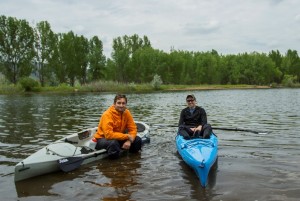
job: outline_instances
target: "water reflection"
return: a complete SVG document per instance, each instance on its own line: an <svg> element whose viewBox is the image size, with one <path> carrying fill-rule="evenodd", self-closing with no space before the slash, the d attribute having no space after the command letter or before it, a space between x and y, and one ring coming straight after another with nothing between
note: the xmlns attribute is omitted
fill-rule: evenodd
<svg viewBox="0 0 300 201"><path fill-rule="evenodd" d="M142 200L270 200L290 200L300 197L300 177L297 163L300 159L300 89L272 89L270 90L226 90L204 91L186 91L162 93L140 94L128 94L128 105L135 119L146 122L152 125L151 136L151 143L143 148L141 155L131 161L126 156L119 161L109 161L81 168L69 174L56 173L14 184L13 179L14 165L40 148L66 135L76 132L85 128L97 126L100 116L112 103L115 94L100 94L96 93L84 94L71 94L0 96L0 193L5 196L6 200L15 200L19 197L33 198L37 195L46 197L50 200L59 197L63 200L81 199ZM176 154L175 141L176 128L172 127L157 127L158 124L177 125L180 111L185 105L185 95L192 92L197 98L198 104L206 109L209 123L217 127L242 128L246 129L268 131L267 135L261 135L245 132L224 131L220 130L215 131L219 139L219 151L218 168L209 179L209 186L205 189L201 188L194 172L190 170ZM34 185L34 189L29 188Z"/></svg>
<svg viewBox="0 0 300 201"><path fill-rule="evenodd" d="M142 182L138 180L138 174L137 170L142 166L139 161L141 158L141 152L136 154L129 154L124 157L120 158L120 160L115 160L105 159L99 163L96 168L100 171L99 172L106 178L102 178L99 182L93 181L86 181L86 182L96 186L101 189L101 194L102 200L106 201L115 200L132 200L132 195L136 190L135 186Z"/></svg>
<svg viewBox="0 0 300 201"><path fill-rule="evenodd" d="M208 178L208 183L206 187L207 188L202 188L200 184L199 178L197 177L195 173L181 158L179 154L178 153L179 164L184 174L182 175L183 179L187 181L190 184L191 188L191 198L197 200L211 200L214 196L214 186L216 185L218 166L218 158L215 163L212 167L209 173Z"/></svg>
<svg viewBox="0 0 300 201"><path fill-rule="evenodd" d="M102 200L130 200L132 194L136 191L134 187L143 181L138 181L139 174L137 171L141 166L140 162L141 158L141 152L136 154L125 154L118 160L103 159L97 164L93 163L89 165L86 165L75 171L67 173L59 172L54 173L32 178L22 181L14 182L18 197L43 196L56 196L60 194L58 189L67 183L78 182L77 179L80 179L84 183L88 184L86 187L98 189L100 198L101 195Z"/></svg>
<svg viewBox="0 0 300 201"><path fill-rule="evenodd" d="M59 195L50 191L53 185L57 183L61 182L62 178L64 178L64 180L70 180L74 178L79 175L72 174L68 174L61 172L56 172L58 173L54 173L33 178L21 181L15 182L15 185L18 197L42 196L54 196Z"/></svg>

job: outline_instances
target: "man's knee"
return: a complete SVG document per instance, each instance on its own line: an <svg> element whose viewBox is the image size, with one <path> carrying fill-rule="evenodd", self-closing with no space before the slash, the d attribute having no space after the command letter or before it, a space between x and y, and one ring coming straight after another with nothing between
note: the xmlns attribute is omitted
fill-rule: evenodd
<svg viewBox="0 0 300 201"><path fill-rule="evenodd" d="M190 139L191 139L191 137L186 130L182 129L180 130L179 131L179 135L183 136L183 138L187 140Z"/></svg>
<svg viewBox="0 0 300 201"><path fill-rule="evenodd" d="M205 139L209 139L211 135L212 131L212 128L210 124L205 124L202 129L203 134L203 138Z"/></svg>
<svg viewBox="0 0 300 201"><path fill-rule="evenodd" d="M109 157L112 158L118 158L120 151L120 145L118 141L116 140L107 140L103 138L102 138L98 140L96 147L96 149L100 150L101 149L106 149Z"/></svg>
<svg viewBox="0 0 300 201"><path fill-rule="evenodd" d="M121 150L119 142L116 140L110 140L108 145L107 148L108 156L111 158L118 158L119 156L120 150Z"/></svg>
<svg viewBox="0 0 300 201"><path fill-rule="evenodd" d="M132 152L139 152L137 151L141 150L142 141L140 137L138 136L137 135L134 141L133 141L130 147L129 151Z"/></svg>

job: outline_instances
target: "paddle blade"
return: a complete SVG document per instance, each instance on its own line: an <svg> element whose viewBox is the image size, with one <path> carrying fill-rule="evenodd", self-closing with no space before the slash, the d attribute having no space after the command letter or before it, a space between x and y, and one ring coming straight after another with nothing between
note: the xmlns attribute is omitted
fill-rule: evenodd
<svg viewBox="0 0 300 201"><path fill-rule="evenodd" d="M80 167L81 163L85 160L84 159L83 157L72 157L68 158L60 159L57 161L60 169L65 172L69 172L74 170Z"/></svg>

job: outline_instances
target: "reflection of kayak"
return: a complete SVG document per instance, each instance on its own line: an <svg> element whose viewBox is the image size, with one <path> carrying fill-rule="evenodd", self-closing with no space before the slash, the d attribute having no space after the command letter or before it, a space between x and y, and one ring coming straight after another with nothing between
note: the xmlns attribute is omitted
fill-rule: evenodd
<svg viewBox="0 0 300 201"><path fill-rule="evenodd" d="M66 172L70 171L77 168L82 164L86 164L103 158L107 157L107 152L105 149L99 150L94 150L89 147L89 145L93 135L96 131L97 127L91 128L78 133L72 134L50 144L34 153L22 161L18 163L15 167L15 181L19 181L41 175L62 170ZM138 130L138 134L142 139L143 143L150 142L150 129L148 125L142 122L136 122Z"/></svg>
<svg viewBox="0 0 300 201"><path fill-rule="evenodd" d="M209 139L204 139L198 138L187 140L184 139L181 135L177 135L176 138L176 146L177 150L186 164L188 164L196 173L200 181L202 187L206 187L208 181L207 180L209 172L211 168L214 164L217 159L218 149L218 139L213 132Z"/></svg>
<svg viewBox="0 0 300 201"><path fill-rule="evenodd" d="M55 189L54 184L58 184L63 181L70 181L76 178L81 177L79 176L85 172L81 172L89 170L89 169L82 168L75 172L72 172L72 174L64 174L64 172L57 172L46 174L42 176L38 176L28 179L23 180L21 181L15 182L15 187L17 194L18 198L24 197L37 196L49 196L58 195L49 189ZM42 200L44 199L39 199Z"/></svg>

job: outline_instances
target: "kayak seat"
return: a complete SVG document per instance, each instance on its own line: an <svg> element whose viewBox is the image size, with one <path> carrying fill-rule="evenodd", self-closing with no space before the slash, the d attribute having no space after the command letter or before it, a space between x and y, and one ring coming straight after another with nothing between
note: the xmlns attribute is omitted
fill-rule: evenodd
<svg viewBox="0 0 300 201"><path fill-rule="evenodd" d="M141 132L145 131L146 127L142 124L140 123L136 123L137 128L137 132Z"/></svg>

